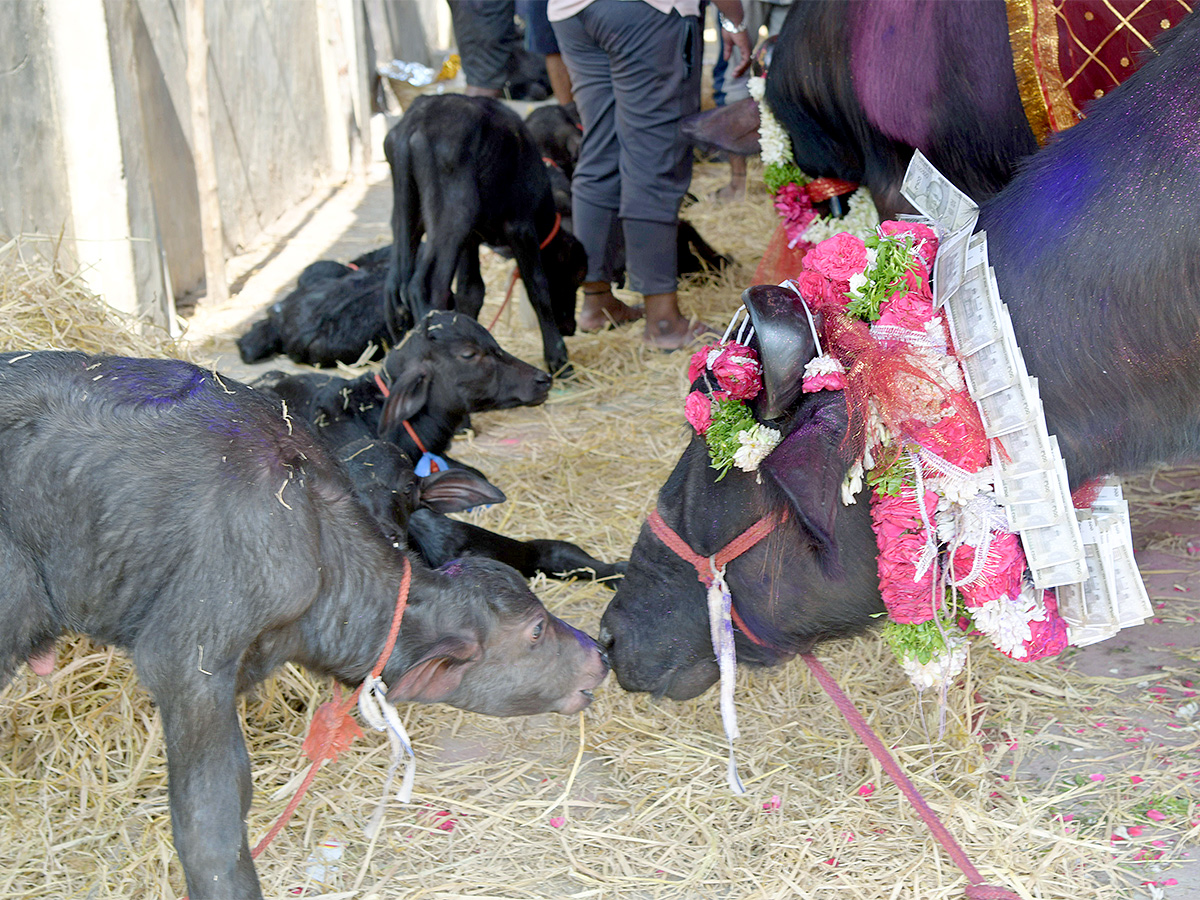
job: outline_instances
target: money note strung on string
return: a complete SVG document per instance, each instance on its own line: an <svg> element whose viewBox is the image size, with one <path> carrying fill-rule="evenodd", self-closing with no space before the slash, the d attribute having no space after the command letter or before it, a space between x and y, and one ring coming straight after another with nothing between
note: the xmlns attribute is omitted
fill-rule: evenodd
<svg viewBox="0 0 1200 900"><path fill-rule="evenodd" d="M922 214L938 222L946 232L952 233L973 224L978 215L978 208L974 201L955 186L930 163L918 149L914 154L905 175L901 189L902 195Z"/></svg>

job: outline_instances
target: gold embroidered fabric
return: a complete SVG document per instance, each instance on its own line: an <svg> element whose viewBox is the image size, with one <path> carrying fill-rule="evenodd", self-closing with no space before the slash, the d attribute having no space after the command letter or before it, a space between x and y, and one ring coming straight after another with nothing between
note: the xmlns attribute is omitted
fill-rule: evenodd
<svg viewBox="0 0 1200 900"><path fill-rule="evenodd" d="M1106 93L1137 69L1158 34L1176 24L1191 10L1194 0L1007 0L1010 40L1019 91L1028 121L1040 145L1045 143L1051 133L1070 127L1086 115L1086 103Z"/></svg>

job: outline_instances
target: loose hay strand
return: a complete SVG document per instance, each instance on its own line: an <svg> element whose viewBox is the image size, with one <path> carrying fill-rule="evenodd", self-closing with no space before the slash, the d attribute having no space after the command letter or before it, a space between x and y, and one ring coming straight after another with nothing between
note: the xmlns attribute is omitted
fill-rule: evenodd
<svg viewBox="0 0 1200 900"><path fill-rule="evenodd" d="M611 678L577 724L558 716L495 720L439 706L401 708L420 764L413 803L388 803L385 825L371 843L361 834L388 769L385 742L367 737L321 771L296 817L257 862L266 895L356 898L587 898L633 900L824 898L836 893L867 900L958 898L964 883L867 751L858 744L804 667L796 665L739 672L739 763L750 793L736 798L725 788L723 732L713 696L676 704L623 693ZM1129 744L1112 726L1129 720L1128 689L1178 685L1185 674L1167 672L1135 683L1080 675L1058 662L1017 664L985 651L973 653L967 686L949 692L946 732L927 743L917 712L937 721L936 700L913 691L879 637L869 636L822 645L821 658L908 771L989 882L1006 885L1032 900L1120 899L1198 840L1193 773L1200 759L1194 740L1165 747L1155 734ZM161 730L156 713L126 657L81 639L63 640L57 669L47 683L23 669L0 695L0 836L7 864L0 868L0 898L178 898L184 889L171 841ZM453 455L484 470L508 494L509 502L461 517L518 538L567 537L604 560L624 558L688 436L682 412L687 354L647 351L638 325L567 339L576 377L557 385L545 406L473 416L474 433L456 441ZM191 347L151 333L136 334L88 294L77 276L15 241L0 248L0 343L6 349L72 348L153 356L188 356ZM288 665L240 701L256 785L248 832L262 835L287 802L311 712L329 694L328 684ZM748 199L721 207L706 199L728 170L699 166L687 215L711 243L740 261L736 271L681 284L682 309L719 328L731 315L777 220L752 164ZM612 591L585 578L564 583L538 577L532 584L551 611L594 634ZM1141 822L1148 797L1170 799L1175 833L1161 860L1137 859L1152 833L1113 844L1114 830ZM540 336L510 313L495 326L502 346L541 365ZM484 251L488 295L480 321L490 321L501 300L509 263ZM327 837L341 843L341 859L320 861L318 844ZM547 820L561 807L564 821L557 829ZM1102 783L1079 773L1112 772Z"/></svg>

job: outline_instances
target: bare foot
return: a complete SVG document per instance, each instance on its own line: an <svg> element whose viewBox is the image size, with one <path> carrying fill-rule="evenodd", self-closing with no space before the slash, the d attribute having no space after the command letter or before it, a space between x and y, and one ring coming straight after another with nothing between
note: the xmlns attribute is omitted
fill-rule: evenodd
<svg viewBox="0 0 1200 900"><path fill-rule="evenodd" d="M680 318L676 320L662 319L652 323L647 321L643 338L646 345L655 349L668 352L687 347L695 343L708 343L717 337L718 333L705 323L684 318Z"/></svg>
<svg viewBox="0 0 1200 900"><path fill-rule="evenodd" d="M718 203L723 203L744 200L746 196L746 184L744 176L740 181L735 177L730 183L717 190L710 195L710 199Z"/></svg>
<svg viewBox="0 0 1200 900"><path fill-rule="evenodd" d="M635 321L643 317L644 311L641 306L629 306L605 291L596 293L585 292L583 308L577 318L577 328L584 333L597 332Z"/></svg>

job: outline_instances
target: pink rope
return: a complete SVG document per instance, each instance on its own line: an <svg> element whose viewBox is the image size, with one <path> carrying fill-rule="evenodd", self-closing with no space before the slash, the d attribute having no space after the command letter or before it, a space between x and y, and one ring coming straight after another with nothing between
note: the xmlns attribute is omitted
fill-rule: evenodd
<svg viewBox="0 0 1200 900"><path fill-rule="evenodd" d="M812 653L801 653L803 659L844 717L851 728L875 756L889 776L913 806L950 857L965 875L969 883L964 893L969 900L1020 900L1019 895L1007 889L983 883L982 877L961 847L904 772L891 754L838 684Z"/></svg>

